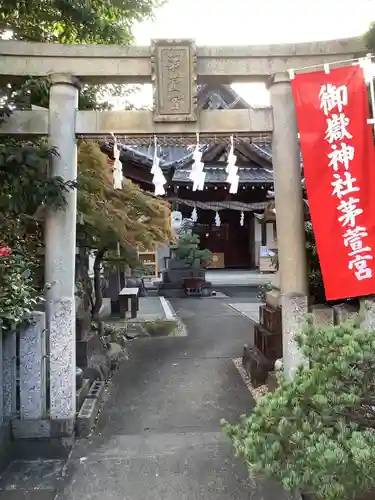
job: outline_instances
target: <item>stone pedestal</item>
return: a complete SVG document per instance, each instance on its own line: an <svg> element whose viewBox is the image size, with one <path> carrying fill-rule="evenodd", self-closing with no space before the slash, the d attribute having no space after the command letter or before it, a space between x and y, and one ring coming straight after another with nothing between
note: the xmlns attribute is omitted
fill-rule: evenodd
<svg viewBox="0 0 375 500"><path fill-rule="evenodd" d="M50 418L58 420L75 419L75 411L76 389L75 385L76 367L75 344L76 340L75 293L76 232L77 202L77 191L73 189L65 193L67 203L64 210L49 211L46 221L45 277L47 288L46 316L50 355ZM51 76L52 83L50 91L49 118L49 145L57 149L58 154L52 158L51 175L60 177L65 181L74 181L77 177L77 149L75 133L76 114L78 106L78 83L75 78L64 74L55 74Z"/></svg>
<svg viewBox="0 0 375 500"><path fill-rule="evenodd" d="M266 293L266 304L259 307L259 323L254 325L254 347L244 346L243 357L243 365L251 380L254 386L266 384L269 372L274 369L275 361L282 356L282 317L280 305L280 291L276 288L277 284L277 277L275 277L275 286L271 291Z"/></svg>
<svg viewBox="0 0 375 500"><path fill-rule="evenodd" d="M170 257L168 264L168 269L162 272L162 282L158 284L158 290L160 295L170 298L183 297L185 296L185 279L197 279L202 280L203 284L202 287L210 288L211 284L205 281L205 276L206 272L205 269L199 266L192 266L184 262L173 257Z"/></svg>
<svg viewBox="0 0 375 500"><path fill-rule="evenodd" d="M335 325L339 325L348 321L351 321L358 317L358 313L357 309L353 306L348 304L343 303L343 304L334 305L332 308L334 312L334 323Z"/></svg>
<svg viewBox="0 0 375 500"><path fill-rule="evenodd" d="M375 296L373 295L362 299L360 305L360 316L362 320L362 325L366 330L375 332Z"/></svg>
<svg viewBox="0 0 375 500"><path fill-rule="evenodd" d="M283 334L283 364L285 376L292 380L298 368L303 365L306 366L307 362L300 351L295 341L296 334L300 333L305 324L306 316L308 312L308 305L306 295L300 294L284 294L282 298L282 312Z"/></svg>
<svg viewBox="0 0 375 500"><path fill-rule="evenodd" d="M45 314L42 312L34 312L31 317L27 326L20 334L20 351L19 355L20 363L19 373L20 385L20 403L21 401L20 415L22 419L41 419L46 417L46 349L45 326Z"/></svg>
<svg viewBox="0 0 375 500"><path fill-rule="evenodd" d="M314 322L317 327L325 327L334 325L334 312L333 308L327 305L316 304L311 306L311 313L314 319Z"/></svg>

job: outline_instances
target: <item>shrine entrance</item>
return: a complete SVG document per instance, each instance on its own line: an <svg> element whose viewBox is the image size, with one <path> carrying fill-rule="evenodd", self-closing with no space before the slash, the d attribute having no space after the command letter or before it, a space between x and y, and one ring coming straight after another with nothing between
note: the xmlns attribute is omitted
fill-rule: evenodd
<svg viewBox="0 0 375 500"><path fill-rule="evenodd" d="M361 39L301 44L242 47L196 47L193 40L158 40L150 47L85 46L0 41L0 77L9 82L13 79L51 76L49 109L36 109L15 113L0 127L0 134L22 137L35 136L48 136L50 145L58 149L59 155L54 156L51 173L67 182L77 178L77 137L107 139L112 133L125 144L142 138L148 146L150 137L156 137L176 146L182 137L195 146L198 132L200 145L230 143L230 137L253 144L272 141L271 179L253 182L268 188L275 182L281 286L284 295L295 294L306 296L307 290L300 161L296 120L288 70L352 59L365 53ZM50 352L48 357L50 408L48 419L59 425L65 439L73 435L76 412L76 346L75 281L77 193L74 189L68 193L66 211L48 213L46 220L45 277L47 285L47 326ZM255 167L236 166L228 151L224 162L229 168L220 184L230 186L226 195L211 206L210 223L202 207L201 223L208 226L203 240L224 255L230 265L247 257L231 253L234 246L246 247L250 241L241 228L236 240L232 240L231 224L252 230L247 213L262 209L255 198L249 203L244 189L244 201L236 200L237 210L224 205L241 191L241 172L250 175ZM80 85L87 83L114 83L153 83L154 111L110 111L98 112L77 110ZM217 96L201 108L198 96L198 85L228 85L236 81L267 81L273 107L238 109L235 102L216 107ZM201 174L207 173L198 160L195 180L186 177L184 160L176 160L167 183L174 192L172 202L192 208L202 202L198 197L211 182ZM306 311L297 308L284 328L291 336L299 325L298 320ZM222 209L223 225L212 222ZM160 167L169 167L172 161L161 158ZM41 426L42 432L56 432L57 427L51 424L51 430ZM137 145L127 153L136 158ZM137 175L145 166L138 163ZM241 212L244 212L244 225L240 223ZM182 196L182 188L189 192L189 196ZM191 183L200 185L194 190ZM208 159L203 159L204 165L208 165ZM177 172L183 177L174 178Z"/></svg>
<svg viewBox="0 0 375 500"><path fill-rule="evenodd" d="M212 252L213 258L209 268L225 269L254 269L256 268L252 253L253 249L253 239L249 237L251 229L247 223L238 227L238 220L235 219L235 213L231 211L227 210L220 213L221 223L220 228L211 222L198 224L194 232L200 234L201 248L207 248Z"/></svg>

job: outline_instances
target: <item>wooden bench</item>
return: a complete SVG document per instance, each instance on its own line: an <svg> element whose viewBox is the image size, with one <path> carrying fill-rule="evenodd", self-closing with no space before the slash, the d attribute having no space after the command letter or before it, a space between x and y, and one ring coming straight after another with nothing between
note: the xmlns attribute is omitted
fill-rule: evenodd
<svg viewBox="0 0 375 500"><path fill-rule="evenodd" d="M137 318L137 312L139 309L139 288L124 288L119 292L120 312L121 316L126 316L126 314L129 310L129 302L130 304L130 311L131 313L130 318Z"/></svg>

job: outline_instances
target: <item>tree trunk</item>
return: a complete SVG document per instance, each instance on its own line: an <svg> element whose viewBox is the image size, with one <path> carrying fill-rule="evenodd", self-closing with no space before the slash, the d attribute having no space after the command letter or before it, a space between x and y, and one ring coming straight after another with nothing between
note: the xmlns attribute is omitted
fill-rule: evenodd
<svg viewBox="0 0 375 500"><path fill-rule="evenodd" d="M94 305L92 309L92 317L95 321L99 319L99 313L103 303L103 299L101 285L101 264L107 250L108 249L104 248L97 251L93 267L94 277L94 287L95 301Z"/></svg>

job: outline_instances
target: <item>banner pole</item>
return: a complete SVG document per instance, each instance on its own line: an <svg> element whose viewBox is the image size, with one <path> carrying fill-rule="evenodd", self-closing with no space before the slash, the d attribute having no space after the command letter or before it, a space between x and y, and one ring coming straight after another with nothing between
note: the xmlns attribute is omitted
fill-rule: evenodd
<svg viewBox="0 0 375 500"><path fill-rule="evenodd" d="M338 65L355 65L360 64L360 59L365 59L370 60L375 59L375 55L370 54L363 58L355 58L342 60L332 61L327 64L331 67ZM286 70L289 72L289 73L291 81L293 79L295 73L305 72L307 70L311 70L320 68L324 70L324 66L328 63L320 63L318 64L301 67ZM293 77L290 74L291 70Z"/></svg>

